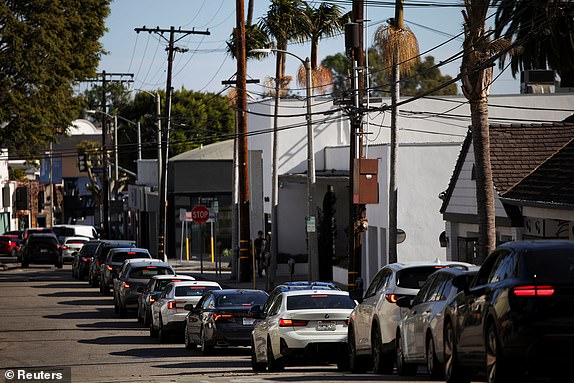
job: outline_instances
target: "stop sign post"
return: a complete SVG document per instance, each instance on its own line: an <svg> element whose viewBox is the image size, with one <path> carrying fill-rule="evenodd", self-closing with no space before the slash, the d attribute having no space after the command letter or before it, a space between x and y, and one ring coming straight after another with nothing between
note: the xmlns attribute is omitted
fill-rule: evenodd
<svg viewBox="0 0 574 383"><path fill-rule="evenodd" d="M193 208L191 212L193 222L194 222L198 224L205 224L209 218L209 211L206 207L202 205L198 205Z"/></svg>

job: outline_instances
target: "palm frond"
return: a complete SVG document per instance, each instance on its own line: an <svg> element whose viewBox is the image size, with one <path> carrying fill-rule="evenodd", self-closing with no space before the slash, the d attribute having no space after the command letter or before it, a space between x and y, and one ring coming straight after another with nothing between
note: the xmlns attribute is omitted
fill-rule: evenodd
<svg viewBox="0 0 574 383"><path fill-rule="evenodd" d="M389 70L392 65L393 55L398 54L397 60L402 75L406 75L420 62L418 42L413 32L407 27L399 30L392 25L384 25L377 29L375 36L375 44L381 52L385 65Z"/></svg>

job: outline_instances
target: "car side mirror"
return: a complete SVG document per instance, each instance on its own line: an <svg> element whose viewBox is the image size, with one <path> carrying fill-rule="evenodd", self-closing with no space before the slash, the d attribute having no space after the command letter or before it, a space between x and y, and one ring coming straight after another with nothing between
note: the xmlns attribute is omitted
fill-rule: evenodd
<svg viewBox="0 0 574 383"><path fill-rule="evenodd" d="M412 307L412 303L411 298L407 297L408 296L404 296L399 298L398 298L396 302L396 305L402 308L410 309Z"/></svg>
<svg viewBox="0 0 574 383"><path fill-rule="evenodd" d="M360 303L363 301L363 293L362 289L354 289L356 290L351 290L349 293L350 298Z"/></svg>
<svg viewBox="0 0 574 383"><path fill-rule="evenodd" d="M452 285L460 291L465 291L465 292L469 290L469 281L466 275L459 275L455 277L454 277L452 281Z"/></svg>
<svg viewBox="0 0 574 383"><path fill-rule="evenodd" d="M261 306L259 305L254 305L249 309L249 313L252 318L257 319L263 319L265 316L264 312L261 310Z"/></svg>
<svg viewBox="0 0 574 383"><path fill-rule="evenodd" d="M193 304L189 303L188 303L184 305L184 310L189 311L193 311L195 307Z"/></svg>

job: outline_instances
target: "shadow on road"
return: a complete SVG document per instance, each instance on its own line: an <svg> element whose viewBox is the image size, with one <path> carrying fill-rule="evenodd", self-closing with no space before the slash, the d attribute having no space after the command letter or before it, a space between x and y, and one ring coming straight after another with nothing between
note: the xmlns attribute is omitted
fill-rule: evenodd
<svg viewBox="0 0 574 383"><path fill-rule="evenodd" d="M366 382L397 381L403 382L407 380L411 382L419 381L430 382L430 378L426 375L418 376L411 376L407 377L395 375L360 374L341 373L334 369L300 369L296 367L291 368L287 367L284 371L291 373L304 372L305 375L290 376L272 375L266 374L265 380L279 382L294 382L317 381L328 381L330 382L335 380L340 382L351 381L355 382L357 381ZM336 378L332 375L325 375L329 372L337 373Z"/></svg>
<svg viewBox="0 0 574 383"><path fill-rule="evenodd" d="M56 315L54 314L42 316L45 318L50 319L68 319L73 320L92 319L96 320L107 319L116 319L119 317L114 313L113 308L98 308L97 311L86 311L68 312Z"/></svg>
<svg viewBox="0 0 574 383"><path fill-rule="evenodd" d="M103 337L92 339L88 339L78 340L78 343L87 344L107 345L138 344L147 344L156 343L158 342L146 336L140 335L128 336L122 335L117 336L111 336Z"/></svg>
<svg viewBox="0 0 574 383"><path fill-rule="evenodd" d="M234 368L239 368L243 369L245 368L251 370L250 360L246 359L242 360L208 360L210 361L202 360L202 356L196 356L198 357L193 357L193 361L188 362L184 363L164 364L160 365L154 365L151 367L158 368L162 368L179 369L177 370L196 368L201 369L201 373L205 375L205 369L215 369L213 370L223 369L228 370ZM191 375L200 373L186 372L180 375Z"/></svg>
<svg viewBox="0 0 574 383"><path fill-rule="evenodd" d="M177 357L189 357L191 353L182 346L184 345L173 347L162 347L157 344L157 341L152 339L148 337L140 337L145 339L149 343L156 343L155 347L147 348L138 348L126 350L124 351L110 352L110 355L121 356L128 356L142 358L154 358Z"/></svg>
<svg viewBox="0 0 574 383"><path fill-rule="evenodd" d="M52 293L48 293L38 294L39 296L46 297L59 297L65 298L98 297L103 297L98 291L94 290L79 290L77 291L67 290L65 291L60 291Z"/></svg>
<svg viewBox="0 0 574 383"><path fill-rule="evenodd" d="M113 301L110 297L106 298L103 297L99 299L72 300L70 301L64 301L56 302L61 305L80 306L108 306L108 307L113 305Z"/></svg>
<svg viewBox="0 0 574 383"><path fill-rule="evenodd" d="M92 329L107 330L105 329L114 330L132 330L143 329L143 327L139 324L134 321L126 322L128 321L107 321L105 322L99 322L84 324L76 324L76 327L83 329Z"/></svg>

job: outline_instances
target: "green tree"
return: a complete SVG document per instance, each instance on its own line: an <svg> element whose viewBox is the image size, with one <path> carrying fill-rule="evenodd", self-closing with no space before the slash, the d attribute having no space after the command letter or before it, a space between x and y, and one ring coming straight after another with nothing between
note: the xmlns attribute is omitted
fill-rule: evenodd
<svg viewBox="0 0 574 383"><path fill-rule="evenodd" d="M351 70L351 64L349 58L341 52L336 54L327 56L322 60L321 65L330 70L333 81L333 95L336 97L340 97L350 90L350 83L349 78Z"/></svg>
<svg viewBox="0 0 574 383"><path fill-rule="evenodd" d="M563 86L574 87L574 5L573 1L543 0L532 1L524 0L493 0L493 5L498 6L495 21L495 36L517 41L519 48L514 50L510 56L511 71L514 76L524 69L555 69L561 78ZM501 68L505 66L506 57L502 57L500 64Z"/></svg>
<svg viewBox="0 0 574 383"><path fill-rule="evenodd" d="M440 86L453 79L448 75L442 75L439 68L436 66L434 56L426 56L424 60L415 65L413 69L413 73L408 77L401 80L401 94L409 96L415 96L439 87L440 89L432 93L431 95L456 95L458 91L457 84L453 83L445 87L440 88Z"/></svg>
<svg viewBox="0 0 574 383"><path fill-rule="evenodd" d="M56 134L64 132L73 120L77 118L81 109L80 100L74 97L73 82L95 75L100 55L104 53L99 40L105 31L104 21L109 12L109 0L62 0L58 1L38 0L5 0L0 3L0 122L3 126L0 136L2 146L23 154L33 152L40 147L46 147L48 142L54 139Z"/></svg>

